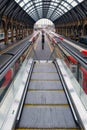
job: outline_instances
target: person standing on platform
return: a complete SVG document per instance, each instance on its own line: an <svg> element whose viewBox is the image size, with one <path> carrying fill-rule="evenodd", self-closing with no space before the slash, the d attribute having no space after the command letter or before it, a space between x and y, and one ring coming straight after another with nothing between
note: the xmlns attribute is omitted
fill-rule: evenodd
<svg viewBox="0 0 87 130"><path fill-rule="evenodd" d="M44 32L42 32L42 51L44 48Z"/></svg>

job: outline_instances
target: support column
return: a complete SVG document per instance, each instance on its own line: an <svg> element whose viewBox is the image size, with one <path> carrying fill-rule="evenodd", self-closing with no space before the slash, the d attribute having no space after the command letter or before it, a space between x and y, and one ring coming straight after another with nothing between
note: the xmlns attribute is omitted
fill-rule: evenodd
<svg viewBox="0 0 87 130"><path fill-rule="evenodd" d="M11 23L11 42L14 42L14 37L13 26L13 20Z"/></svg>
<svg viewBox="0 0 87 130"><path fill-rule="evenodd" d="M24 38L24 36L23 25L22 26L22 38Z"/></svg>
<svg viewBox="0 0 87 130"><path fill-rule="evenodd" d="M16 40L18 40L18 25L16 25Z"/></svg>
<svg viewBox="0 0 87 130"><path fill-rule="evenodd" d="M8 31L7 26L7 22L5 22L4 33L5 31L5 44L8 44Z"/></svg>

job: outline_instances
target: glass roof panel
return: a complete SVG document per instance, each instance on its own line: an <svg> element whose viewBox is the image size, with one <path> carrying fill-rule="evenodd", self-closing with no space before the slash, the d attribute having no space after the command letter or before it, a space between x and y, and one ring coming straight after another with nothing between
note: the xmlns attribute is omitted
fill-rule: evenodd
<svg viewBox="0 0 87 130"><path fill-rule="evenodd" d="M53 21L60 17L62 15L66 12L67 12L77 5L84 0L14 0L29 14L35 21L44 17L52 20Z"/></svg>
<svg viewBox="0 0 87 130"><path fill-rule="evenodd" d="M25 3L28 3L30 1L28 0L24 0Z"/></svg>
<svg viewBox="0 0 87 130"><path fill-rule="evenodd" d="M26 4L23 2L21 2L20 5L22 7Z"/></svg>
<svg viewBox="0 0 87 130"><path fill-rule="evenodd" d="M71 4L73 5L71 6L76 6L78 4L74 1L73 0Z"/></svg>
<svg viewBox="0 0 87 130"><path fill-rule="evenodd" d="M79 0L77 1L82 2L84 0Z"/></svg>
<svg viewBox="0 0 87 130"><path fill-rule="evenodd" d="M21 1L19 0L15 0L17 3Z"/></svg>

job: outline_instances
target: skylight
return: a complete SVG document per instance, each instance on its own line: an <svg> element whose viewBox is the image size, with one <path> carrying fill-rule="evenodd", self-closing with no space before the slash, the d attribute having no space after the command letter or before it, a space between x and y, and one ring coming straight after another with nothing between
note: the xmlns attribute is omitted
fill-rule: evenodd
<svg viewBox="0 0 87 130"><path fill-rule="evenodd" d="M47 1L41 0L15 0L23 9L24 10L30 15L28 16L30 16L36 21L44 17L48 19L51 19L53 21L60 17L62 15L70 10L74 7L78 5L79 3L83 1L84 0L51 0L49 1L45 0Z"/></svg>

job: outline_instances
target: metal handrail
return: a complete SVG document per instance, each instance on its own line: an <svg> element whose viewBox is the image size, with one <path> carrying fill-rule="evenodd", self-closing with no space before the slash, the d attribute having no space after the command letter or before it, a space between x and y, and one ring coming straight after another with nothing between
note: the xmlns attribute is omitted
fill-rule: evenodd
<svg viewBox="0 0 87 130"><path fill-rule="evenodd" d="M16 54L16 55L13 56L7 63L8 64L6 64L0 68L0 80L2 78L5 73L14 63L21 55L30 45L31 44L27 44L27 45L24 46L26 47L22 47L19 52L19 49L17 53Z"/></svg>
<svg viewBox="0 0 87 130"><path fill-rule="evenodd" d="M64 48L72 56L78 61L78 63L80 63L82 66L85 67L85 69L87 69L87 57L83 55L82 53L78 51L78 53L72 50L72 48L74 48L74 50L76 49L77 52L77 49L76 48L71 46L70 44L69 46L71 46L72 48L69 47L68 46L67 44L62 41L60 41L60 43L59 42L57 42L58 43L57 45L58 47L61 48L58 46L58 44ZM79 54L78 54L79 53Z"/></svg>

